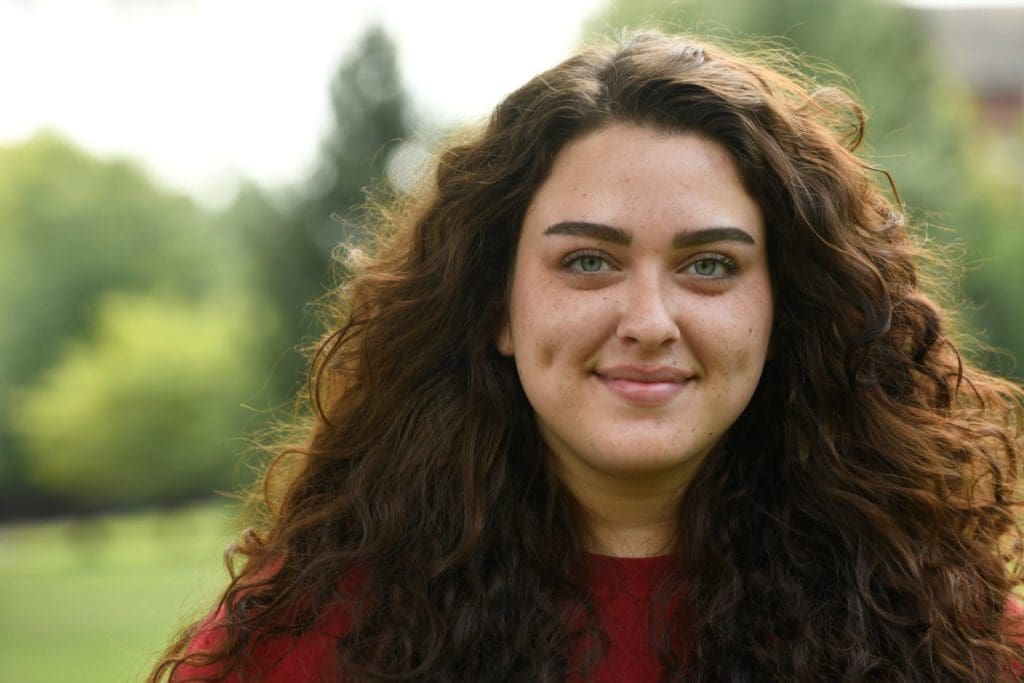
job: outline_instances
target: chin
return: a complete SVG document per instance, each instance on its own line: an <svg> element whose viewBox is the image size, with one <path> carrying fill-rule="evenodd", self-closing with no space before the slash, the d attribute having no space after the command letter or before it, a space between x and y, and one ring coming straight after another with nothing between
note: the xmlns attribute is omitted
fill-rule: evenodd
<svg viewBox="0 0 1024 683"><path fill-rule="evenodd" d="M678 452L668 452L656 449L648 450L644 449L627 452L620 452L614 455L609 454L603 459L602 468L608 473L619 477L638 478L645 478L655 476L670 476L683 471L690 472L699 466L704 456L679 457Z"/></svg>

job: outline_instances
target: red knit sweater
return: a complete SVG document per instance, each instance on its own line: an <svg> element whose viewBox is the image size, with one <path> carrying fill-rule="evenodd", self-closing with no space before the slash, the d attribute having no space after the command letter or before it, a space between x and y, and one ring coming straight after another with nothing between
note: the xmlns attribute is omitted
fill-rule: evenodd
<svg viewBox="0 0 1024 683"><path fill-rule="evenodd" d="M649 596L669 567L670 559L665 557L645 558L622 558L588 555L586 559L593 597L610 647L587 680L602 683L658 681L662 670L652 647L649 632ZM298 683L334 680L335 645L348 629L348 615L343 609L336 609L327 613L315 627L298 638L278 637L261 643L254 655L254 665L265 674L261 680L267 683ZM203 651L215 646L222 633L218 628L204 629L191 644L190 651ZM212 669L181 666L172 680L182 681L194 676L210 675ZM223 680L227 683L238 683L238 675L232 674Z"/></svg>

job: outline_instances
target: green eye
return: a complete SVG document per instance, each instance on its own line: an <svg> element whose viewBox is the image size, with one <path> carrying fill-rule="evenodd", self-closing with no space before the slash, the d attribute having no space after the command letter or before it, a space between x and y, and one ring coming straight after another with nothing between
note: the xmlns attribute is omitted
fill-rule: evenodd
<svg viewBox="0 0 1024 683"><path fill-rule="evenodd" d="M712 259L701 259L693 264L693 270L695 274L704 277L711 277L716 275L718 270L722 265L720 262Z"/></svg>
<svg viewBox="0 0 1024 683"><path fill-rule="evenodd" d="M685 269L689 273L701 278L712 280L722 280L726 279L737 272L737 264L731 259L725 255L711 254L698 256L694 261L693 259Z"/></svg>
<svg viewBox="0 0 1024 683"><path fill-rule="evenodd" d="M577 274L594 274L603 272L611 268L609 261L601 254L588 251L576 251L566 256L562 262L562 267Z"/></svg>

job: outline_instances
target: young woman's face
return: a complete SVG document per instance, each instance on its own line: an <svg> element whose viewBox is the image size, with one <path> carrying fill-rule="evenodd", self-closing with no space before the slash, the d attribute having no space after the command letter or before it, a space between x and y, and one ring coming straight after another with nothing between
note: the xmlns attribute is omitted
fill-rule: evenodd
<svg viewBox="0 0 1024 683"><path fill-rule="evenodd" d="M557 156L550 175L533 198L523 223L515 261L508 320L497 341L499 351L514 358L521 382L536 415L541 435L568 486L605 478L685 483L696 467L740 415L753 394L766 359L772 323L772 300L762 213L742 185L734 160L722 145L696 135L663 133L631 125L615 125L571 142Z"/></svg>

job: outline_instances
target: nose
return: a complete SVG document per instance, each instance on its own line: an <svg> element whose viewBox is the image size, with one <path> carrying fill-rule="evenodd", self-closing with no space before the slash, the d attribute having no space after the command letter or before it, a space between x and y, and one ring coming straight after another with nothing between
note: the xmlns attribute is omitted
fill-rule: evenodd
<svg viewBox="0 0 1024 683"><path fill-rule="evenodd" d="M637 345L645 351L653 351L680 339L680 331L669 298L657 276L643 277L638 276L628 283L628 295L624 296L623 306L617 331L619 338L628 343Z"/></svg>

